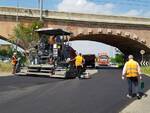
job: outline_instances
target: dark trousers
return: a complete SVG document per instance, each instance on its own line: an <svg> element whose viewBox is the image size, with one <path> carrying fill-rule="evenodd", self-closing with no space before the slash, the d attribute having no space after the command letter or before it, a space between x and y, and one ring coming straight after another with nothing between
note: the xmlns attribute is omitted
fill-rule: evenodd
<svg viewBox="0 0 150 113"><path fill-rule="evenodd" d="M13 65L12 74L15 74L16 72L16 65Z"/></svg>
<svg viewBox="0 0 150 113"><path fill-rule="evenodd" d="M78 78L81 78L82 70L82 66L78 66L76 67L77 71L77 74Z"/></svg>
<svg viewBox="0 0 150 113"><path fill-rule="evenodd" d="M136 95L137 93L138 95L138 77L127 77L128 87L128 92L131 97L133 94L133 84L134 86Z"/></svg>

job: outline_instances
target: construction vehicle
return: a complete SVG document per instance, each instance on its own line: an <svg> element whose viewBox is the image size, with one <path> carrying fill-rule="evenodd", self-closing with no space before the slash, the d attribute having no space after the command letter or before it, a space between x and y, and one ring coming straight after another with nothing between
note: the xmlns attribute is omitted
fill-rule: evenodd
<svg viewBox="0 0 150 113"><path fill-rule="evenodd" d="M40 38L38 42L34 47L30 48L29 53L30 64L26 67L26 71L22 71L16 74L34 75L47 75L51 77L72 78L75 78L77 74L76 75L76 70L74 66L74 62L71 62L70 59L72 59L76 56L76 52L69 44L69 40L71 33L69 32L67 32L61 29L45 28L40 28L42 29L37 29L36 31L39 35Z"/></svg>
<svg viewBox="0 0 150 113"><path fill-rule="evenodd" d="M85 60L84 65L85 67L89 67L89 66L93 68L95 68L95 61L96 57L95 54L84 54L83 56Z"/></svg>
<svg viewBox="0 0 150 113"><path fill-rule="evenodd" d="M103 53L99 53L98 58L98 65L101 66L109 66L110 59L109 58L108 54L105 52L101 52Z"/></svg>

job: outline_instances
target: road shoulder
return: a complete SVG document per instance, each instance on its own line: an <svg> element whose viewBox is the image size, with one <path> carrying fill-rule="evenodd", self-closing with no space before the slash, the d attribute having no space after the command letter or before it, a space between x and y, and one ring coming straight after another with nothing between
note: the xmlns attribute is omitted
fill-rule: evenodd
<svg viewBox="0 0 150 113"><path fill-rule="evenodd" d="M0 72L0 77L11 76L12 76L14 75L9 72Z"/></svg>
<svg viewBox="0 0 150 113"><path fill-rule="evenodd" d="M129 105L120 112L121 113L149 113L150 111L150 106L149 108L150 100L150 95L149 97L150 93L150 90L149 90L145 93L149 96L145 97L143 96L140 100L136 100Z"/></svg>
<svg viewBox="0 0 150 113"><path fill-rule="evenodd" d="M145 97L144 95L140 100L136 100L130 104L119 113L149 113L150 111L150 106L149 108L150 100L150 95L149 97L150 93L150 91L149 89L146 93L147 96ZM150 75L146 74L143 75L145 75L149 77L150 77Z"/></svg>

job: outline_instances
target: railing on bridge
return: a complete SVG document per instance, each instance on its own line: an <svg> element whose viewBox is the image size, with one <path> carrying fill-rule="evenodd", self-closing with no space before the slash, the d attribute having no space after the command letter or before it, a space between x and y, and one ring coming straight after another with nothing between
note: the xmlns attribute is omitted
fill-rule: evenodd
<svg viewBox="0 0 150 113"><path fill-rule="evenodd" d="M128 17L118 16L108 15L104 15L88 14L73 13L69 12L61 12L53 11L43 10L43 17L46 18L60 19L73 20L79 21L94 22L98 22L113 23L126 24L130 25L128 24L139 25L137 24L142 25L150 25L150 19L148 18L144 18ZM0 14L3 15L16 16L18 12L18 16L37 17L40 17L40 10L38 9L34 9L18 8L18 9L14 7L0 7Z"/></svg>
<svg viewBox="0 0 150 113"><path fill-rule="evenodd" d="M19 8L19 10L16 9L18 8L12 8L0 7L0 14L3 15L9 15L16 16L18 13L19 16L23 16L34 17L39 17L40 12L38 11L40 10L32 9L25 9Z"/></svg>

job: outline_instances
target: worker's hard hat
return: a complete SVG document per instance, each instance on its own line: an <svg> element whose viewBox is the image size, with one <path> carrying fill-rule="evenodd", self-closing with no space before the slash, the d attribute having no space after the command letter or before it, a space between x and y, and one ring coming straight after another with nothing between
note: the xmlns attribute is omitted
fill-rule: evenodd
<svg viewBox="0 0 150 113"><path fill-rule="evenodd" d="M18 53L14 52L13 55L16 55Z"/></svg>
<svg viewBox="0 0 150 113"><path fill-rule="evenodd" d="M69 58L67 58L66 61L68 63L72 60Z"/></svg>

